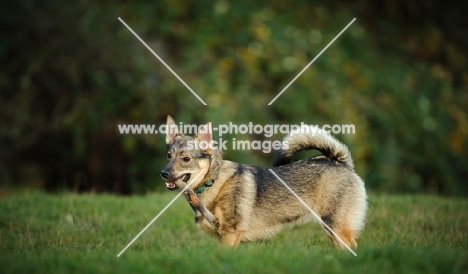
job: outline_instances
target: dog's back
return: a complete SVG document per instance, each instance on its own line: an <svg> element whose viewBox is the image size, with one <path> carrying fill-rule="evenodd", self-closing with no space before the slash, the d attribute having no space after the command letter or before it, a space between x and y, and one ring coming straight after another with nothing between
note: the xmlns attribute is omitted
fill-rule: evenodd
<svg viewBox="0 0 468 274"><path fill-rule="evenodd" d="M302 134L288 136L283 140L289 142L289 148L278 151L275 161L275 165L272 169L294 192L306 202L339 237L349 246L357 246L355 239L364 226L366 207L366 195L363 182L358 175L354 172L352 159L347 147L328 134L322 133L314 136ZM237 226L237 230L242 232L242 242L271 237L284 227L313 220L313 216L303 204L266 168L247 165L237 164L236 170L229 181L232 186L225 186L218 196L232 195L231 199L222 199L225 206L229 204L235 211L224 211L225 219L231 221L233 226ZM302 160L289 164L294 153L308 149L318 149L323 155ZM339 247L344 247L329 230L323 227L325 231L335 245Z"/></svg>

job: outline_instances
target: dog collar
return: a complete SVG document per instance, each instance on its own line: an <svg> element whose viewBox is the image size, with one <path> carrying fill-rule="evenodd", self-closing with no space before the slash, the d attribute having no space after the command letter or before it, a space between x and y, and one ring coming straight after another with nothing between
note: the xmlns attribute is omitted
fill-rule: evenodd
<svg viewBox="0 0 468 274"><path fill-rule="evenodd" d="M197 195L202 193L207 187L211 187L212 186L214 181L217 177L218 176L218 172L217 172L214 177L214 178L210 180L205 182L202 186L198 188L195 192Z"/></svg>
<svg viewBox="0 0 468 274"><path fill-rule="evenodd" d="M194 192L197 194L201 194L207 187L211 187L213 184L213 180L212 182L211 180L206 182Z"/></svg>

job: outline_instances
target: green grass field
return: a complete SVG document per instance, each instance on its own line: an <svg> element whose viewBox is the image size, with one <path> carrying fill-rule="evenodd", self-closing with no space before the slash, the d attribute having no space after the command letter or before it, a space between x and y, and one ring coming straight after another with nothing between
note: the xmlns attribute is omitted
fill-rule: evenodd
<svg viewBox="0 0 468 274"><path fill-rule="evenodd" d="M218 245L217 239L198 230L193 222L192 211L182 196L120 257L116 256L164 207L176 195L175 193L153 194L145 196L121 197L106 195L79 195L71 194L51 195L35 192L0 198L0 273L254 273L457 273L468 273L468 204L467 200L422 196L384 196L370 195L367 225L358 242L357 258L347 251L335 250L317 223L311 223L291 229L286 229L270 240L242 244L235 250Z"/></svg>

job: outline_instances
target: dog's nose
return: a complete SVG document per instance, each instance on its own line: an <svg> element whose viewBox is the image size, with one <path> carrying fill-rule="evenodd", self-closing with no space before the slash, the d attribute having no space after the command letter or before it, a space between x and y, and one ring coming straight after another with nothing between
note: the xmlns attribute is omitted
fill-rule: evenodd
<svg viewBox="0 0 468 274"><path fill-rule="evenodd" d="M160 174L162 178L167 179L167 178L169 175L169 173L167 171L163 170Z"/></svg>

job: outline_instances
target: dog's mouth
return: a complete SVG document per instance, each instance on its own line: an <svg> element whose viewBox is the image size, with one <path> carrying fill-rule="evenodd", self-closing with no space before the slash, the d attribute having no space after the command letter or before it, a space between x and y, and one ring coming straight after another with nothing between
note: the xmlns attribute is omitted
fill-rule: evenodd
<svg viewBox="0 0 468 274"><path fill-rule="evenodd" d="M186 183L190 178L190 174L188 173L182 175L173 181L170 181L166 182L166 187L167 189L172 191L177 189L179 187L176 184L177 179L178 180L181 180Z"/></svg>

